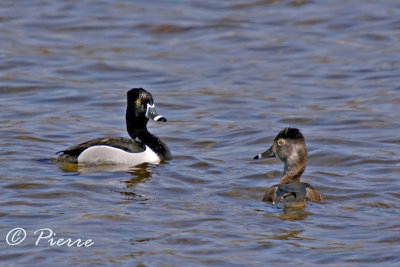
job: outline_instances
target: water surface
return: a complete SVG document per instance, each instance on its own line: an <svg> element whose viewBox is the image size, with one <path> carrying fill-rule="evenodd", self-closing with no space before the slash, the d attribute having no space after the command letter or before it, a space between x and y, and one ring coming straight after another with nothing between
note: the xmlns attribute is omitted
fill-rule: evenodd
<svg viewBox="0 0 400 267"><path fill-rule="evenodd" d="M342 266L377 265L396 266L400 260L399 150L400 56L400 4L396 1L238 1L153 1L146 3L126 1L6 1L0 3L0 183L1 202L0 221L0 259L3 266L70 264L94 265L199 266L254 266L298 264L305 266L329 265ZM91 170L84 169L67 171L50 161L57 151L92 138L111 135L125 136L125 92L134 87L144 87L152 92L159 112L169 119L167 123L149 123L149 129L167 143L175 158L165 164L140 166L129 171ZM305 136L309 151L309 163L302 179L315 187L325 197L322 204L309 203L295 206L273 206L261 201L267 187L277 183L283 166L276 158L253 162L253 156L265 150L279 131L286 126L299 127ZM51 247L46 241L35 245L37 237L33 233L40 228L51 228L56 234L55 238L93 239L92 247ZM15 227L25 228L28 237L20 244L12 247L6 243L6 235Z"/></svg>

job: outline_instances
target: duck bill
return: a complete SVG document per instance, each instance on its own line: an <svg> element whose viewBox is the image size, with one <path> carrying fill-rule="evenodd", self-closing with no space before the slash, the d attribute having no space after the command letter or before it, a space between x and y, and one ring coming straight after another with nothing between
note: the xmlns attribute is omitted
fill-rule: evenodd
<svg viewBox="0 0 400 267"><path fill-rule="evenodd" d="M161 115L158 114L155 108L155 104L153 103L152 105L148 104L147 103L147 108L145 116L148 118L153 120L156 121L166 122L167 120L166 118Z"/></svg>
<svg viewBox="0 0 400 267"><path fill-rule="evenodd" d="M269 149L262 153L261 153L254 157L254 160L259 159L266 158L275 157L275 155L272 148L272 145Z"/></svg>

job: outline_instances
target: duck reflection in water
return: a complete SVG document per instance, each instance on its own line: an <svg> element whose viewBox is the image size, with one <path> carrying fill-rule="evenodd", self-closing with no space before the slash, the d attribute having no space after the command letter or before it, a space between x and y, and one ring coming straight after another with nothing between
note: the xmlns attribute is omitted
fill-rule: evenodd
<svg viewBox="0 0 400 267"><path fill-rule="evenodd" d="M298 203L288 203L283 206L283 213L278 216L282 220L294 221L306 219L308 215L313 214L305 210L306 205L302 202Z"/></svg>
<svg viewBox="0 0 400 267"><path fill-rule="evenodd" d="M307 150L304 138L301 132L296 128L289 128L289 127L282 130L275 138L271 147L266 151L254 157L254 159L258 159L272 157L278 157L284 164L283 175L278 184L274 185L268 189L262 201L268 201L274 204L281 203L288 203L309 201L318 202L322 202L322 197L310 184L301 182L300 178L306 167L307 161Z"/></svg>
<svg viewBox="0 0 400 267"><path fill-rule="evenodd" d="M129 173L133 176L128 180L124 181L125 184L127 188L132 188L136 186L136 184L144 182L151 179L152 175L151 169L151 165L145 163L138 166L135 166L137 167L132 169L127 173Z"/></svg>
<svg viewBox="0 0 400 267"><path fill-rule="evenodd" d="M152 178L152 166L151 164L143 163L131 169L131 170L127 172L133 176L128 179L122 182L125 184L126 189L125 191L119 190L117 192L124 196L127 200L142 201L146 201L148 200L145 196L137 194L132 191L136 186L136 185L140 183L144 183Z"/></svg>

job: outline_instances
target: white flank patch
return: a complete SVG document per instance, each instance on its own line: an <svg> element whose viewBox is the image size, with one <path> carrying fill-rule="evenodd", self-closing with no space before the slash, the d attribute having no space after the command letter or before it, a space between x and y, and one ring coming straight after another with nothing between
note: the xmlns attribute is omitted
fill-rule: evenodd
<svg viewBox="0 0 400 267"><path fill-rule="evenodd" d="M114 147L101 145L90 147L82 152L78 158L78 163L93 164L117 164L132 165L130 166L136 165L147 162L148 163L159 163L160 159L154 151L152 151L147 145L144 152L136 153L131 153Z"/></svg>

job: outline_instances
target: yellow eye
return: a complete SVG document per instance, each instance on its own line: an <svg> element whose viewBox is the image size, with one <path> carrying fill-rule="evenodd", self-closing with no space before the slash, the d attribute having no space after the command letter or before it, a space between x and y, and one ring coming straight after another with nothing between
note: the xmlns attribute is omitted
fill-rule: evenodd
<svg viewBox="0 0 400 267"><path fill-rule="evenodd" d="M137 99L136 102L136 104L140 105L141 103L140 99Z"/></svg>
<svg viewBox="0 0 400 267"><path fill-rule="evenodd" d="M278 140L278 145L282 146L283 145L285 144L285 140L281 139Z"/></svg>

